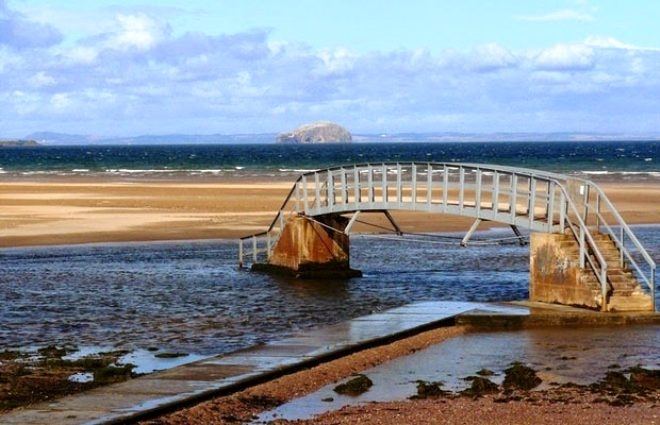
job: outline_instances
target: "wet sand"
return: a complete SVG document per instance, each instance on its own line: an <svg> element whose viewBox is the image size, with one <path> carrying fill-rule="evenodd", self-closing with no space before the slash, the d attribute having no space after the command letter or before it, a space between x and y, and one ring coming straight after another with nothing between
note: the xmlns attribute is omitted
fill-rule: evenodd
<svg viewBox="0 0 660 425"><path fill-rule="evenodd" d="M141 180L126 181L78 180L55 179L43 181L16 180L0 184L0 247L105 242L237 238L263 231L270 224L294 182L244 181L240 180L223 182L187 180L173 181ZM626 220L632 224L660 222L660 182L618 183L607 182L601 185ZM473 219L454 216L394 211L393 215L405 232L467 231ZM367 217L374 225L389 226L380 215L372 214ZM355 231L374 231L375 227L356 227ZM493 224L483 223L482 229Z"/></svg>

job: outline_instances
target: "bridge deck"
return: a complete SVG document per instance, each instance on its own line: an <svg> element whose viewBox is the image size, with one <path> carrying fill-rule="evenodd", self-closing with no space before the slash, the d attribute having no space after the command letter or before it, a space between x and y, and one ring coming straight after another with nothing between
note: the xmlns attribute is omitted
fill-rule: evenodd
<svg viewBox="0 0 660 425"><path fill-rule="evenodd" d="M492 165L452 163L409 163L359 164L336 167L302 174L295 183L272 223L265 232L241 239L239 262L249 259L256 263L260 255L268 257L288 218L293 215L303 215L311 218L328 215L355 215L361 212L400 210L457 215L522 227L533 231L551 233L568 233L578 242L580 267L591 269L601 285L604 300L610 288L608 281L608 264L595 239L596 234L607 234L620 252L619 268L630 267L641 283L653 294L655 289L655 263L601 189L591 181L543 171ZM251 239L251 247L243 245Z"/></svg>

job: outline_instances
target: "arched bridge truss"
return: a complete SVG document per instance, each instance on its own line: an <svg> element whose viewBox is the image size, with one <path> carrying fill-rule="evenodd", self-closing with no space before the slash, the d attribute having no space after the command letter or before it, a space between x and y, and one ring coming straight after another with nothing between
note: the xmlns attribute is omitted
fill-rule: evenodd
<svg viewBox="0 0 660 425"><path fill-rule="evenodd" d="M265 232L240 239L239 262L241 266L247 262L265 262L290 216L304 216L312 219L329 215L350 216L350 221L343 231L349 234L359 214L366 212L379 212L388 216L396 232L402 232L388 211L399 210L458 215L475 218L475 223L463 242L482 220L486 220L529 229L530 231L571 235L578 242L580 267L591 270L601 286L604 298L609 286L608 269L615 267L610 258L606 259L602 249L597 242L597 235L607 235L618 249L620 266L631 269L642 286L654 297L656 264L599 186L590 181L565 175L536 170L483 164L399 162L393 163L348 165L305 173L297 179L274 220Z"/></svg>

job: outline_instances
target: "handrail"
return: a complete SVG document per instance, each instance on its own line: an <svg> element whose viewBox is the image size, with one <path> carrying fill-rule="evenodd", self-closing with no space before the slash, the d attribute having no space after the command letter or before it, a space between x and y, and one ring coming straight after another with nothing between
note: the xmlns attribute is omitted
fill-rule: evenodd
<svg viewBox="0 0 660 425"><path fill-rule="evenodd" d="M285 218L288 214L318 215L372 210L401 209L450 213L523 226L537 231L554 232L569 230L580 244L580 266L590 268L600 282L604 306L608 288L607 263L589 227L595 216L596 232L605 229L621 252L621 262L630 264L654 297L655 283L655 263L599 186L587 180L546 171L485 164L461 163L442 163L396 162L390 163L341 165L322 170L307 172L298 177L266 232L254 236L260 238L266 237L267 249L271 247L271 238L278 238L284 226ZM626 237L650 268L650 275L639 265L626 245ZM605 213L611 215L621 229L619 237L606 220ZM597 198L595 207L590 204L589 195L594 193ZM436 193L441 195L443 199L435 199ZM537 209L545 212L537 217ZM241 249L244 240L251 237L241 238ZM579 194L574 191L577 186L580 190Z"/></svg>

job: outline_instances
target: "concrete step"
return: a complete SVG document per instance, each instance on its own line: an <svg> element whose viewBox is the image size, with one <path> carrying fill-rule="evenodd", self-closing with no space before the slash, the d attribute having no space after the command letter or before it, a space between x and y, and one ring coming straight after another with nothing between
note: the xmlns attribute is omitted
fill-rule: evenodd
<svg viewBox="0 0 660 425"><path fill-rule="evenodd" d="M642 311L653 311L653 303L651 298L649 295L636 292L629 295L614 295L609 299L608 306L609 311L625 312Z"/></svg>

